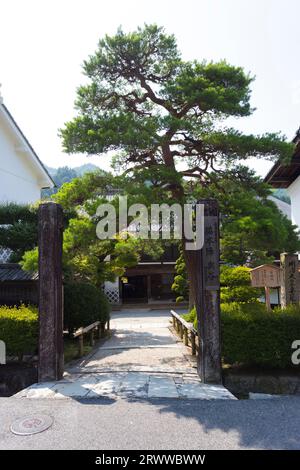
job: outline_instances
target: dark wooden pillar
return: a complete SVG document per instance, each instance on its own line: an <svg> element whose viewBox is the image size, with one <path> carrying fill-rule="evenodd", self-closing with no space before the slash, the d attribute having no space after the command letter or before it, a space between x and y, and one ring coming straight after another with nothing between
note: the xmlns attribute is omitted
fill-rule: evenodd
<svg viewBox="0 0 300 470"><path fill-rule="evenodd" d="M151 275L147 275L147 291L148 303L152 302L151 301L151 295L152 297L151 290Z"/></svg>
<svg viewBox="0 0 300 470"><path fill-rule="evenodd" d="M281 307L286 308L290 304L299 304L300 300L300 284L299 265L298 254L294 254L282 253L280 257L281 265L281 287L280 291L281 295Z"/></svg>
<svg viewBox="0 0 300 470"><path fill-rule="evenodd" d="M195 253L198 259L198 272L196 304L198 323L199 348L198 361L198 372L203 383L213 383L218 384L222 383L220 323L220 264L219 231L219 210L217 201L210 199L197 201L204 206L204 244L202 249Z"/></svg>
<svg viewBox="0 0 300 470"><path fill-rule="evenodd" d="M39 218L39 351L38 378L39 382L55 380L61 380L63 373L63 301L62 278L62 244L63 216L61 206L52 202L48 202L40 205L38 214Z"/></svg>

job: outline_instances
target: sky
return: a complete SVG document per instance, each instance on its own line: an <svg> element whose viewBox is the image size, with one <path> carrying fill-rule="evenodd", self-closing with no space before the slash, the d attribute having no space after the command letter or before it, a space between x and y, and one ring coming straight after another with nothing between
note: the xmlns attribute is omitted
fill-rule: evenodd
<svg viewBox="0 0 300 470"><path fill-rule="evenodd" d="M0 74L1 92L6 105L43 162L52 167L68 165L72 167L91 162L105 169L109 168L110 160L109 156L68 155L63 152L57 130L75 115L74 104L76 89L83 81L81 63L96 50L98 40L107 33L114 34L120 25L128 32L145 23L156 23L175 35L184 60L225 60L234 65L239 65L256 77L252 87L252 105L257 109L252 116L236 120L235 127L248 133L258 133L281 131L291 140L300 126L300 83L299 30L300 0L96 0L0 0ZM263 161L251 160L250 164L262 177L272 165Z"/></svg>

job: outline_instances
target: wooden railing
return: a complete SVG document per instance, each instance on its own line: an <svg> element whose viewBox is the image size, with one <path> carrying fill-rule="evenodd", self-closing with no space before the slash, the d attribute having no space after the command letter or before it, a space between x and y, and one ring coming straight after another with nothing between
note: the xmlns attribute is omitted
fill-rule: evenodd
<svg viewBox="0 0 300 470"><path fill-rule="evenodd" d="M183 341L186 346L191 346L192 351L192 355L196 355L197 349L198 351L198 346L197 342L198 336L197 330L191 324L186 321L178 314L173 310L171 310L171 314L172 318L173 326L175 330Z"/></svg>
<svg viewBox="0 0 300 470"><path fill-rule="evenodd" d="M89 334L90 336L90 345L94 347L95 341L95 332L96 334L97 339L103 338L105 336L106 326L107 324L107 332L110 328L110 326L109 321L105 322L102 322L98 321L91 324L86 327L82 327L77 330L73 335L73 338L78 338L78 353L79 357L83 356L84 352L84 335Z"/></svg>

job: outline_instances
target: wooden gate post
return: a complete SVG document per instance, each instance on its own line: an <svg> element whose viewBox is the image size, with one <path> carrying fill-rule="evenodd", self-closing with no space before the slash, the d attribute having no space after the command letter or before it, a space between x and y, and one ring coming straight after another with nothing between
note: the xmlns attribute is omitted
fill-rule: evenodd
<svg viewBox="0 0 300 470"><path fill-rule="evenodd" d="M198 294L196 300L196 307L198 323L199 350L198 359L198 373L203 383L209 383L222 384L221 353L220 312L220 265L219 230L219 209L217 201L212 199L198 200L198 203L204 205L204 244L202 249L195 252L199 258L198 267Z"/></svg>
<svg viewBox="0 0 300 470"><path fill-rule="evenodd" d="M280 290L281 300L281 308L286 308L290 304L299 304L300 300L300 284L299 265L298 254L293 254L283 253L280 255L281 271L281 286Z"/></svg>
<svg viewBox="0 0 300 470"><path fill-rule="evenodd" d="M38 214L39 250L39 349L38 378L39 382L59 380L63 377L63 300L62 277L62 247L63 215L61 206L52 202L40 204Z"/></svg>

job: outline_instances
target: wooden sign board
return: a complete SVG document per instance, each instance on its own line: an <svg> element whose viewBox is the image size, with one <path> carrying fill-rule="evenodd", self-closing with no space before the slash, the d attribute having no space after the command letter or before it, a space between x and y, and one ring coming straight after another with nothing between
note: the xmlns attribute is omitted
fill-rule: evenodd
<svg viewBox="0 0 300 470"><path fill-rule="evenodd" d="M250 273L251 279L251 283L252 287L260 287L277 288L281 286L281 268L274 265L263 265L258 267L251 270Z"/></svg>

